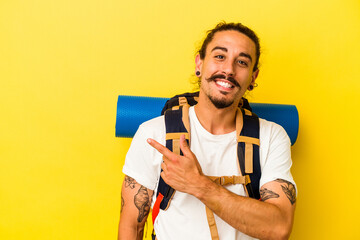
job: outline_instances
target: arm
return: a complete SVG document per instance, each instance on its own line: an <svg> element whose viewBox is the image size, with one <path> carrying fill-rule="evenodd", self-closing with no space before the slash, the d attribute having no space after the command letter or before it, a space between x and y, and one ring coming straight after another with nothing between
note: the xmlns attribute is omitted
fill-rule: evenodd
<svg viewBox="0 0 360 240"><path fill-rule="evenodd" d="M143 240L143 232L145 223L150 210L153 191L148 189L136 182L136 180L126 175L122 185L121 202L121 211L119 227L118 238L124 240L132 239Z"/></svg>
<svg viewBox="0 0 360 240"><path fill-rule="evenodd" d="M278 180L267 183L261 189L261 193L262 201L240 196L229 191L223 187L216 184L202 174L200 166L195 156L189 148L183 136L180 141L180 146L184 156L176 155L160 144L153 140L149 139L148 142L164 156L164 162L162 166L163 171L161 175L165 182L177 190L183 192L193 195L201 201L217 215L233 227L246 234L261 239L287 239L291 231L293 221L295 205L295 190L292 184L282 180Z"/></svg>
<svg viewBox="0 0 360 240"><path fill-rule="evenodd" d="M196 192L190 192L200 200L222 219L235 228L244 233L251 236L262 239L288 239L290 235L294 216L295 204L295 193L287 195L290 189L295 189L291 183L279 179L265 184L260 190L262 201L260 201L250 198L237 195L229 191L223 187L213 183L205 178L199 180L199 184Z"/></svg>

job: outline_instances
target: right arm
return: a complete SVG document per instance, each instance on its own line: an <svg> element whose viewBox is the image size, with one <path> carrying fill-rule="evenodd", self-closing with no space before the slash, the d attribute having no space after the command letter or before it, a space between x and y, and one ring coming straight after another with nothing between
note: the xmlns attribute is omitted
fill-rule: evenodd
<svg viewBox="0 0 360 240"><path fill-rule="evenodd" d="M153 191L143 186L136 182L136 180L128 176L125 176L122 187L121 198L121 211L119 227L118 236L118 240L126 240L131 239L142 240L143 236L144 226L151 207L151 203Z"/></svg>

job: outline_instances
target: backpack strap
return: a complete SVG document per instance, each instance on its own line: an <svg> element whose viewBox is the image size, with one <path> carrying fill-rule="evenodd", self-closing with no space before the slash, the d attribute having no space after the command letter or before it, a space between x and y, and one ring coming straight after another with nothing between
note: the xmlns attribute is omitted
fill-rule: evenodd
<svg viewBox="0 0 360 240"><path fill-rule="evenodd" d="M190 136L189 132L190 128L189 115L189 105L186 98L182 97L183 98L179 98L179 105L172 107L172 109L165 111L164 117L165 121L166 131L166 147L171 151L177 154L183 155L183 154L180 148L180 136L184 135L187 142L190 146ZM171 200L175 193L175 190L167 184L165 182L160 175L160 177L157 192L157 197L153 209L152 218L154 224L156 218L160 210L160 209L165 210L169 207Z"/></svg>
<svg viewBox="0 0 360 240"><path fill-rule="evenodd" d="M251 184L246 184L245 190L248 196L256 199L260 199L259 184L261 176L261 172L259 150L260 143L259 136L259 119L257 115L251 112L246 109L238 109L237 113L236 122L237 120L236 127L238 139L238 147L237 151L239 167L242 176L249 176L250 178Z"/></svg>

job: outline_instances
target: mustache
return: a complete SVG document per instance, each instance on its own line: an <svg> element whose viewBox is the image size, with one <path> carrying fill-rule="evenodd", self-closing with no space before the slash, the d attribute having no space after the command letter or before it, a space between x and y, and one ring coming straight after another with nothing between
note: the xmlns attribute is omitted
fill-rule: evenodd
<svg viewBox="0 0 360 240"><path fill-rule="evenodd" d="M230 82L235 85L235 86L240 87L240 86L236 80L232 77L231 76L227 77L225 75L221 74L216 74L206 79L208 81L215 81L217 79L224 79Z"/></svg>

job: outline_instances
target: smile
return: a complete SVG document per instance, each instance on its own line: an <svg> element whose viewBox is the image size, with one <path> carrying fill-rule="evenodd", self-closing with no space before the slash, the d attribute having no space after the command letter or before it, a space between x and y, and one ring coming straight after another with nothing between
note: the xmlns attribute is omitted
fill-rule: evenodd
<svg viewBox="0 0 360 240"><path fill-rule="evenodd" d="M214 82L221 87L226 89L230 89L234 88L234 86L228 82L220 80L218 80Z"/></svg>

